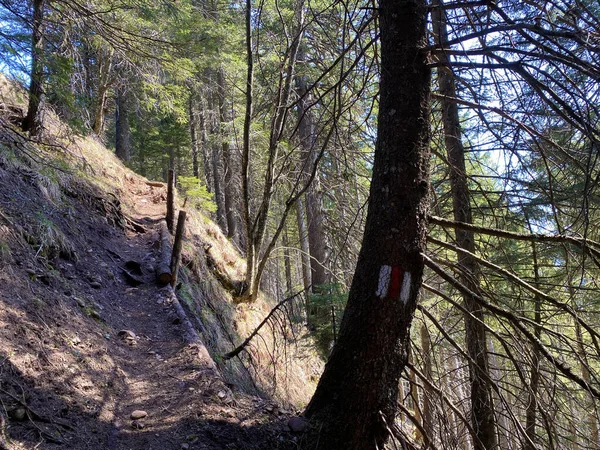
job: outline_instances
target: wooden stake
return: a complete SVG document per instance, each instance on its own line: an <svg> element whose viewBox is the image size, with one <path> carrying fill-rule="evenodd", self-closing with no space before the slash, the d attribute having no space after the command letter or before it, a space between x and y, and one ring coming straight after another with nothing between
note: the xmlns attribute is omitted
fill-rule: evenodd
<svg viewBox="0 0 600 450"><path fill-rule="evenodd" d="M172 278L171 265L172 249L171 240L171 236L167 227L166 221L161 221L159 225L160 238L160 254L156 269L157 281L161 284L169 284Z"/></svg>
<svg viewBox="0 0 600 450"><path fill-rule="evenodd" d="M174 170L170 168L168 172L167 189L167 208L166 219L168 230L172 235L175 230L174 218L175 212L174 189Z"/></svg>
<svg viewBox="0 0 600 450"><path fill-rule="evenodd" d="M180 257L182 248L182 242L184 234L186 215L186 211L182 210L179 213L176 232L171 261L171 274L172 272L171 286L175 287L177 282L177 274L180 261Z"/></svg>

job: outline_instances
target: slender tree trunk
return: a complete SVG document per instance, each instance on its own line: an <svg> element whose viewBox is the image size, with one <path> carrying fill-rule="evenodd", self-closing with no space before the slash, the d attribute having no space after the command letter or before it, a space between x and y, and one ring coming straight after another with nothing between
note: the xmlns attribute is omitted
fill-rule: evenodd
<svg viewBox="0 0 600 450"><path fill-rule="evenodd" d="M422 411L420 403L420 398L419 391L417 383L417 379L415 371L411 369L408 373L410 385L410 395L413 406L413 414L414 420L422 426L423 422ZM424 441L424 437L419 428L415 426L415 440L421 445ZM414 364L414 359L412 354L412 350L410 350L409 355L409 361L411 368Z"/></svg>
<svg viewBox="0 0 600 450"><path fill-rule="evenodd" d="M472 425L477 435L474 444L475 450L493 450L498 446L492 393L487 381L490 372L489 368L486 335L483 310L475 300L465 295L463 299L467 314L465 314L465 336L468 354L473 362L469 363L471 390L471 415ZM473 223L470 204L470 193L468 189L464 148L462 144L457 103L451 100L457 97L454 75L451 70L451 62L445 54L441 52L439 59L441 66L438 71L439 90L444 99L441 103L445 145L449 164L454 216L455 221ZM479 292L479 277L477 264L471 256L460 252L457 255L460 271L460 281L473 292ZM433 25L438 45L445 49L448 41L445 14L440 0L434 0L432 14ZM456 245L472 253L476 253L474 232L456 229Z"/></svg>
<svg viewBox="0 0 600 450"><path fill-rule="evenodd" d="M433 377L432 360L433 358L431 340L427 327L422 323L420 330L420 337L422 350L423 366L423 373L427 380L433 383ZM433 408L432 401L434 394L426 383L424 383L423 402L423 427L430 441L434 443Z"/></svg>
<svg viewBox="0 0 600 450"><path fill-rule="evenodd" d="M292 294L293 285L291 261L290 245L288 235L288 231L286 226L283 232L282 237L282 241L284 257L284 267L285 271L286 287L285 296Z"/></svg>
<svg viewBox="0 0 600 450"><path fill-rule="evenodd" d="M595 399L587 393L585 395L586 414L587 434L592 448L599 448L599 434L598 423L596 413ZM576 350L583 380L591 386L594 382L591 376L587 354L585 350L583 339L583 335L580 323L575 319ZM568 280L568 288L570 300L573 304L575 312L577 310L576 295L576 291L574 286L573 273L574 268L571 267L571 258L567 250L564 251L565 264Z"/></svg>
<svg viewBox="0 0 600 450"><path fill-rule="evenodd" d="M530 442L526 442L524 446L524 450L536 450L535 444L538 440L536 434L537 410L540 375L540 354L538 346L533 345L531 351L531 370L529 382L528 399L526 411L526 419L525 430ZM534 322L536 325L534 329L534 334L537 340L541 340L541 311L542 299L536 294L534 298ZM537 256L537 248L536 243L531 243L534 274L534 286L540 290L540 281L539 266Z"/></svg>
<svg viewBox="0 0 600 450"><path fill-rule="evenodd" d="M42 112L44 100L44 11L46 4L46 0L33 0L32 40L31 68L29 94L28 111L22 125L23 131L28 131L32 137L39 134L42 128Z"/></svg>
<svg viewBox="0 0 600 450"><path fill-rule="evenodd" d="M205 180L208 192L214 193L214 186L211 149L208 142L208 129L210 121L209 119L210 113L204 99L202 99L199 116L200 136L200 144L202 156L204 178Z"/></svg>
<svg viewBox="0 0 600 450"><path fill-rule="evenodd" d="M191 143L193 176L200 179L199 160L200 146L199 148L198 130L199 126L197 105L195 100L197 94L192 86L190 93L188 104L189 123Z"/></svg>
<svg viewBox="0 0 600 450"><path fill-rule="evenodd" d="M399 377L407 362L410 327L422 278L429 203L429 104L430 74L424 49L427 45L426 29L427 3L419 0L380 0L379 5L381 52L381 74L377 140L364 238L338 338L315 393L305 413L314 423L314 433L311 440L312 448L332 450L374 450L384 446L396 416Z"/></svg>
<svg viewBox="0 0 600 450"><path fill-rule="evenodd" d="M109 87L109 80L112 69L114 51L112 49L108 50L100 49L97 54L98 64L98 82L95 102L94 107L94 119L93 130L96 135L100 136L103 131L105 118L105 109L107 94Z"/></svg>
<svg viewBox="0 0 600 450"><path fill-rule="evenodd" d="M253 64L251 24L252 13L251 6L251 0L247 0L246 7L247 84L246 95L246 113L244 123L244 132L242 158L242 206L244 217L244 224L246 231L246 254L247 264L244 288L238 299L242 301L252 301L257 297L261 277L270 254L282 229L280 226L262 254L260 254L264 242L275 185L275 172L279 151L279 145L283 136L297 55L303 33L303 0L299 1L296 7L297 26L287 56L285 72L281 71L275 105L270 127L268 157L265 172L265 178L260 199L255 218L251 218L249 200L249 184L250 128L252 116L253 101L252 97L253 73ZM280 225L282 225L293 203L286 205Z"/></svg>
<svg viewBox="0 0 600 450"><path fill-rule="evenodd" d="M123 161L128 162L131 158L131 133L128 114L129 105L127 87L122 87L117 90L115 115L116 113L115 124L115 134L116 138L115 145L116 155Z"/></svg>
<svg viewBox="0 0 600 450"><path fill-rule="evenodd" d="M217 207L217 222L224 234L227 233L227 224L225 210L225 197L222 188L222 181L223 169L221 163L221 148L218 144L214 144L212 148L212 160L213 168L212 166L213 178L214 197Z"/></svg>
<svg viewBox="0 0 600 450"><path fill-rule="evenodd" d="M308 237L310 253L310 261L312 285L312 290L321 285L329 283L325 267L326 253L325 234L323 230L322 202L318 186L318 178L314 179L305 195L306 201L306 214L308 226ZM316 142L316 132L312 112L309 108L312 99L308 93L308 82L305 76L298 75L295 80L299 98L298 105L298 114L299 118L298 131L300 146L303 156L303 170L305 178L308 179L312 170L317 155ZM304 60L304 52L300 49L298 58L300 61Z"/></svg>
<svg viewBox="0 0 600 450"><path fill-rule="evenodd" d="M246 0L245 11L245 35L247 71L246 76L246 90L245 94L246 102L243 132L242 167L241 166L242 189L242 208L243 220L245 231L246 253L246 268L245 285L244 292L249 293L254 292L255 275L257 264L257 250L254 244L253 228L251 223L250 202L250 130L253 113L253 99L254 65L252 35L252 0Z"/></svg>
<svg viewBox="0 0 600 450"><path fill-rule="evenodd" d="M213 177L214 199L217 206L217 222L224 234L227 234L227 226L225 200L225 196L223 190L223 172L222 157L221 152L222 148L217 138L212 145L212 166ZM220 125L218 118L219 102L218 96L213 92L210 98L210 104L209 108L213 113L211 119L211 133L215 138L221 136Z"/></svg>
<svg viewBox="0 0 600 450"><path fill-rule="evenodd" d="M228 121L228 106L226 96L225 76L223 67L220 67L217 72L217 91L219 107L220 129L220 136L222 151L224 179L224 205L227 227L227 237L231 239L237 238L239 231L235 209L236 191L233 177L234 173L234 166L229 137L226 132L225 125Z"/></svg>
<svg viewBox="0 0 600 450"><path fill-rule="evenodd" d="M305 298L305 312L308 326L311 327L310 318L310 300L309 291L312 283L311 278L309 248L306 226L304 218L304 203L302 198L299 198L296 205L296 214L298 233L301 255L301 264L303 285L305 292L304 296Z"/></svg>

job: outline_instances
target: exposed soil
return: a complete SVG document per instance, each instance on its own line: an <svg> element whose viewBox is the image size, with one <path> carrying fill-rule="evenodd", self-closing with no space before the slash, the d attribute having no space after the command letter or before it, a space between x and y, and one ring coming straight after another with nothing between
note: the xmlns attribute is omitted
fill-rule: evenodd
<svg viewBox="0 0 600 450"><path fill-rule="evenodd" d="M4 419L5 449L30 449L264 449L285 447L297 440L286 424L291 412L280 409L273 402L238 392L207 367L198 348L184 342L181 322L170 304L168 292L155 284L153 268L157 254L156 222L164 216L164 188L150 187L138 178L128 179L123 191L114 196L95 191L89 184L73 182L68 191L68 201L53 202L32 178L34 174L0 163L0 239L8 249L3 251L0 276L0 419ZM34 239L28 244L23 237L33 235L43 220L60 231L65 242L52 247ZM126 267L142 283L138 285L123 272ZM136 421L131 418L133 411L143 411L146 416Z"/></svg>

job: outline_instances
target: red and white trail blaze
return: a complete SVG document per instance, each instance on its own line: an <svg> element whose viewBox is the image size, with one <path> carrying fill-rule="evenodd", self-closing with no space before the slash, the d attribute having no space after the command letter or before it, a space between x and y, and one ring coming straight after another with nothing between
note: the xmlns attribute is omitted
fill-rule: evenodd
<svg viewBox="0 0 600 450"><path fill-rule="evenodd" d="M380 270L378 288L376 295L382 299L387 297L396 300L400 299L402 302L406 303L410 295L411 281L411 276L410 272L404 270L397 266L382 265Z"/></svg>

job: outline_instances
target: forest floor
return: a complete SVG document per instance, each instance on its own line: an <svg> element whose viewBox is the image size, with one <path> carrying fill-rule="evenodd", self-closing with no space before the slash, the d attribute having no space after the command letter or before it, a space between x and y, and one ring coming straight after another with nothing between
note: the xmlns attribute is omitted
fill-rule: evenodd
<svg viewBox="0 0 600 450"><path fill-rule="evenodd" d="M288 419L293 415L270 400L240 393L207 367L198 348L185 342L180 320L170 302L169 292L154 283L154 266L157 256L157 223L165 214L165 188L151 187L138 177L128 178L119 200L91 190L82 184L73 186L69 206L65 208L40 193L39 182L30 180L36 175L2 160L0 166L0 239L2 243L0 275L0 424L0 448L13 449L207 449L267 449L293 446L297 436L289 430ZM117 219L110 216L119 207L125 212L127 227L116 226ZM39 246L23 244L22 235L38 235ZM138 284L124 273L136 271L139 263ZM46 245L44 237L59 244Z"/></svg>

